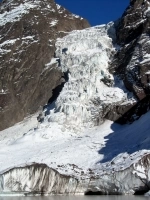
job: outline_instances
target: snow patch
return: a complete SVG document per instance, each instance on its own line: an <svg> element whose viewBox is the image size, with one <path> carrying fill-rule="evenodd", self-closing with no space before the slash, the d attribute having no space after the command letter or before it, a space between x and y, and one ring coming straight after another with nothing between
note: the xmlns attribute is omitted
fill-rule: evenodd
<svg viewBox="0 0 150 200"><path fill-rule="evenodd" d="M0 44L0 53L1 53L0 57L3 55L8 53L11 52L11 49L8 48L12 48L10 47L16 43L16 42L21 40L20 38L16 38L16 39L7 40ZM27 36L22 38L23 42L22 40L22 46L24 44L30 44L30 46L33 42L34 43L39 41L34 39L35 36Z"/></svg>
<svg viewBox="0 0 150 200"><path fill-rule="evenodd" d="M2 26L9 22L11 23L17 21L19 21L22 17L24 15L28 13L29 13L30 9L32 9L38 7L39 3L38 5L38 1L35 1L35 4L32 0L31 2L24 2L24 4L21 4L15 7L11 10L9 12L7 11L3 12L5 13L0 14L0 26Z"/></svg>
<svg viewBox="0 0 150 200"><path fill-rule="evenodd" d="M58 22L58 20L54 20L50 23L51 27L55 26Z"/></svg>

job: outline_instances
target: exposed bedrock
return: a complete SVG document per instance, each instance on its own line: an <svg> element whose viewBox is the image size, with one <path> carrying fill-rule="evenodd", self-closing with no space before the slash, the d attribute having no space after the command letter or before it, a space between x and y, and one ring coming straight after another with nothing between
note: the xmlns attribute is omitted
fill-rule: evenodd
<svg viewBox="0 0 150 200"><path fill-rule="evenodd" d="M117 42L120 46L117 52L111 65L110 71L112 70L115 74L120 76L124 83L127 89L134 93L138 100L137 103L138 105L141 100L148 97L150 93L150 52L149 48L150 44L149 42L150 38L150 20L149 16L150 8L150 0L131 0L129 6L124 13L118 25L116 33L117 33ZM145 110L149 110L149 106L145 104ZM133 115L133 109L132 109L130 115ZM142 109L140 106L136 106L140 109ZM131 106L132 107L136 105L136 103ZM130 108L126 110L127 112Z"/></svg>
<svg viewBox="0 0 150 200"><path fill-rule="evenodd" d="M50 63L51 58L54 56L56 38L64 36L70 31L89 27L88 22L84 19L71 13L56 3L52 0L42 1L39 0L35 1L30 0L26 1L25 0L19 1L11 1L7 0L0 3L0 76L0 130L1 130L11 126L21 120L28 115L35 113L38 109L47 103L52 96L52 90L62 83L62 72L56 67L55 63Z"/></svg>
<svg viewBox="0 0 150 200"><path fill-rule="evenodd" d="M149 0L140 0L142 1L134 0L136 1L131 1L130 5L125 12L119 24L117 34L118 43L122 46L121 47L117 54L117 61L119 65L117 67L117 73L119 72L121 76L124 76L124 81L127 87L128 88L136 94L139 99L140 99L144 98L148 93L149 95L149 69L150 71L149 60L150 53L149 50L149 32L150 30L149 11L150 4Z"/></svg>

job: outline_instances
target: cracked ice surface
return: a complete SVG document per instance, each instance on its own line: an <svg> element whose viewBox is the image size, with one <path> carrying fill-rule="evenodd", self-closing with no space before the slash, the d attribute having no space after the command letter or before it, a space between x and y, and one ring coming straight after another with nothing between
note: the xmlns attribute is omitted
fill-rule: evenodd
<svg viewBox="0 0 150 200"><path fill-rule="evenodd" d="M57 121L58 123L73 127L74 122L76 122L75 126L90 126L97 125L97 121L102 124L103 118L102 113L106 106L112 104L119 104L128 101L127 93L115 85L113 76L108 71L109 64L115 52L112 38L115 38L115 31L112 21L108 24L94 27L79 31L73 31L68 35L63 38L57 40L56 45L56 55L60 60L59 66L63 72L67 72L69 78L58 98L55 105L58 112L51 113L49 121ZM94 104L97 100L99 103L98 107Z"/></svg>

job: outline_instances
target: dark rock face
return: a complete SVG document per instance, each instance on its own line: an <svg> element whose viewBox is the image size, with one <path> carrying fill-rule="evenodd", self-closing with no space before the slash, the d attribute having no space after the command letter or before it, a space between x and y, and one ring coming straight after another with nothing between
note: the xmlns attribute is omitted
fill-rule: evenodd
<svg viewBox="0 0 150 200"><path fill-rule="evenodd" d="M56 38L64 36L68 32L77 29L82 29L90 26L86 20L72 14L57 4L52 0L43 1L37 0L4 0L0 6L0 131L23 119L24 117L37 111L40 107L47 103L52 96L52 90L62 83L62 73L56 65L52 62L50 62L54 55L55 49L55 42Z"/></svg>
<svg viewBox="0 0 150 200"><path fill-rule="evenodd" d="M148 15L148 6L149 0L145 1L146 0L132 0L129 7L128 7L123 16L120 22L117 33L118 38L118 42L121 46L121 48L117 55L117 59L119 64L117 68L121 76L124 77L124 81L126 85L127 88L134 92L139 99L143 99L148 93L149 95L149 78L150 60L148 59L150 54L149 46L149 42L150 36L149 38L150 28L150 23Z"/></svg>
<svg viewBox="0 0 150 200"><path fill-rule="evenodd" d="M120 76L123 80L127 88L136 95L139 104L140 101L148 97L150 93L150 41L149 43L150 37L150 21L149 12L150 14L149 8L150 0L131 0L130 5L126 10L121 19L117 28L117 41L120 46L120 49L115 56L114 60L110 69L114 69L115 73ZM144 105L149 109L149 103ZM135 111L132 111L132 115L133 113Z"/></svg>

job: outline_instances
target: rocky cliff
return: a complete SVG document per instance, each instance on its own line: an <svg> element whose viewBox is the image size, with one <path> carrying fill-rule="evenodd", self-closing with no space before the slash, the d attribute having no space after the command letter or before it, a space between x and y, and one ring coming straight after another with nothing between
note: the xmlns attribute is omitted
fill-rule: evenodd
<svg viewBox="0 0 150 200"><path fill-rule="evenodd" d="M119 75L124 82L126 87L127 88L134 93L138 101L132 106L134 107L119 119L121 123L125 123L128 121L134 121L134 118L138 119L142 114L146 113L150 106L149 96L150 92L150 52L149 48L150 42L149 43L150 36L149 38L150 28L150 0L131 0L129 6L124 13L117 27L117 42L119 45L119 49L116 54L112 63L111 70L115 72L116 75ZM130 109L132 107L128 107L126 111Z"/></svg>
<svg viewBox="0 0 150 200"><path fill-rule="evenodd" d="M54 56L56 38L61 37L67 34L67 32L78 29L89 27L88 21L76 15L74 15L59 5L58 5L52 0L43 1L37 0L21 0L16 1L10 0L5 0L0 3L0 76L0 130L7 128L19 121L20 121L26 116L34 113L41 107L46 104L53 94L52 90L63 83L63 73L57 68L56 68L54 63L50 63L51 58Z"/></svg>

